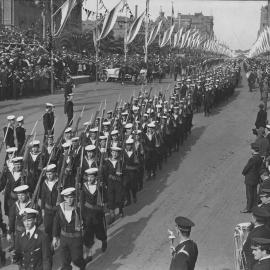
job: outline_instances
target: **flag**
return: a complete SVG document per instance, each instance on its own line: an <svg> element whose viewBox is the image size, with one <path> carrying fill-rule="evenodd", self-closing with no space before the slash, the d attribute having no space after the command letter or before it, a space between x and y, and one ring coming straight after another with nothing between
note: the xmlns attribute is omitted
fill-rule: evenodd
<svg viewBox="0 0 270 270"><path fill-rule="evenodd" d="M111 11L107 13L104 20L102 29L100 35L97 40L99 41L100 40L105 38L110 32L113 28L116 22L118 13L120 9L120 5L122 2L122 0L111 10Z"/></svg>
<svg viewBox="0 0 270 270"><path fill-rule="evenodd" d="M76 0L66 0L60 8L52 15L53 19L54 28L53 31L53 37L56 37L60 35L64 27L71 12L76 5ZM55 30L56 29L58 30Z"/></svg>
<svg viewBox="0 0 270 270"><path fill-rule="evenodd" d="M160 31L162 23L162 19L158 24L155 25L150 33L149 38L147 42L147 46L149 46L153 42Z"/></svg>
<svg viewBox="0 0 270 270"><path fill-rule="evenodd" d="M174 23L174 10L173 1L172 3L172 8L171 21L171 25L175 24Z"/></svg>
<svg viewBox="0 0 270 270"><path fill-rule="evenodd" d="M161 48L165 46L169 41L172 35L172 33L174 29L174 25L173 25L167 30L166 30L163 36L162 43L161 41L160 48Z"/></svg>
<svg viewBox="0 0 270 270"><path fill-rule="evenodd" d="M145 12L143 12L132 24L129 30L126 41L126 44L129 44L134 40L138 33L140 29L144 18Z"/></svg>
<svg viewBox="0 0 270 270"><path fill-rule="evenodd" d="M173 46L174 48L178 46L181 38L182 37L183 29L184 28L180 28L178 32L174 35L174 39Z"/></svg>

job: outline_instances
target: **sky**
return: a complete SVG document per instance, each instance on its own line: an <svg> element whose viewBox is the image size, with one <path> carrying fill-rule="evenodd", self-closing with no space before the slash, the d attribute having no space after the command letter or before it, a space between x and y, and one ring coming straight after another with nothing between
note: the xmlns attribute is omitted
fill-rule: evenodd
<svg viewBox="0 0 270 270"><path fill-rule="evenodd" d="M173 3L175 15L179 12L183 14L193 14L201 11L204 15L213 16L214 18L214 32L217 38L218 39L224 42L232 49L240 49L245 50L249 49L256 40L260 24L260 17L261 7L266 5L268 1L228 1L214 0L210 1L206 0L174 0ZM172 0L150 0L150 10L149 12L151 19L155 19L158 15L161 9L164 11L166 16L170 16L172 8ZM135 5L138 4L138 13L142 12L145 8L145 0L127 0L128 3L133 13L135 9ZM85 7L89 10L95 11L96 4L96 0L85 0ZM120 1L118 0L102 0L107 9L110 9ZM83 19L86 19L85 13L83 11Z"/></svg>

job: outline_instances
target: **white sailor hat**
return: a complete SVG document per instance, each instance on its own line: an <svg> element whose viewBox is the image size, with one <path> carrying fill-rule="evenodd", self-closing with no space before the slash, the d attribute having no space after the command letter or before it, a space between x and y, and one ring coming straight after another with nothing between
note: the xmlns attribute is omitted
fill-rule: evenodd
<svg viewBox="0 0 270 270"><path fill-rule="evenodd" d="M102 135L102 136L99 137L100 140L107 140L107 136Z"/></svg>
<svg viewBox="0 0 270 270"><path fill-rule="evenodd" d="M112 148L111 146L111 151L119 151L123 150L119 147L113 146Z"/></svg>
<svg viewBox="0 0 270 270"><path fill-rule="evenodd" d="M93 127L95 128L91 128L89 131L93 133L96 132L98 132L98 127Z"/></svg>
<svg viewBox="0 0 270 270"><path fill-rule="evenodd" d="M31 142L30 143L31 146L35 146L40 145L40 141L38 140L34 140Z"/></svg>
<svg viewBox="0 0 270 270"><path fill-rule="evenodd" d="M162 117L163 119L167 119L167 116L163 115Z"/></svg>
<svg viewBox="0 0 270 270"><path fill-rule="evenodd" d="M65 196L69 196L74 194L76 190L74 187L70 187L68 188L64 188L66 189L62 190L61 195Z"/></svg>
<svg viewBox="0 0 270 270"><path fill-rule="evenodd" d="M131 138L128 138L125 143L128 144L133 144L134 142L135 141Z"/></svg>
<svg viewBox="0 0 270 270"><path fill-rule="evenodd" d="M125 125L125 129L130 129L134 126L133 125L132 123L128 123Z"/></svg>
<svg viewBox="0 0 270 270"><path fill-rule="evenodd" d="M90 175L96 174L98 172L98 168L90 168L86 170L85 169L85 174Z"/></svg>
<svg viewBox="0 0 270 270"><path fill-rule="evenodd" d="M143 132L140 130L135 130L134 129L133 134L141 134Z"/></svg>
<svg viewBox="0 0 270 270"><path fill-rule="evenodd" d="M29 186L27 185L22 185L15 187L13 190L14 192L18 194L19 193L24 193L28 191L29 190Z"/></svg>
<svg viewBox="0 0 270 270"><path fill-rule="evenodd" d="M71 146L71 145L70 141L63 143L62 146L63 148L67 148Z"/></svg>
<svg viewBox="0 0 270 270"><path fill-rule="evenodd" d="M156 107L157 108L162 108L162 105L161 104L157 104Z"/></svg>
<svg viewBox="0 0 270 270"><path fill-rule="evenodd" d="M122 116L127 116L128 114L128 112L124 111L126 112L121 113Z"/></svg>
<svg viewBox="0 0 270 270"><path fill-rule="evenodd" d="M21 163L23 161L23 157L14 157L11 161L14 163Z"/></svg>
<svg viewBox="0 0 270 270"><path fill-rule="evenodd" d="M102 124L105 126L107 126L111 124L110 121L104 121Z"/></svg>
<svg viewBox="0 0 270 270"><path fill-rule="evenodd" d="M20 210L19 214L24 218L22 219L29 219L36 218L36 216L37 216L39 212L37 210L30 208L25 208L21 210Z"/></svg>
<svg viewBox="0 0 270 270"><path fill-rule="evenodd" d="M16 120L18 121L16 122L20 122L24 120L24 117L22 116L19 116L19 118L18 116Z"/></svg>
<svg viewBox="0 0 270 270"><path fill-rule="evenodd" d="M86 122L84 122L83 125L85 126L89 126L90 124L90 122L88 121Z"/></svg>
<svg viewBox="0 0 270 270"><path fill-rule="evenodd" d="M146 113L145 112L143 116L145 117L148 117L148 114Z"/></svg>
<svg viewBox="0 0 270 270"><path fill-rule="evenodd" d="M75 94L73 93L69 93L68 96L73 96Z"/></svg>
<svg viewBox="0 0 270 270"><path fill-rule="evenodd" d="M46 107L52 107L55 106L51 103L45 103Z"/></svg>
<svg viewBox="0 0 270 270"><path fill-rule="evenodd" d="M19 149L16 147L10 147L6 149L6 152L9 153L13 153L17 151Z"/></svg>
<svg viewBox="0 0 270 270"><path fill-rule="evenodd" d="M15 119L15 115L9 115L8 117L7 115L7 120L14 120Z"/></svg>
<svg viewBox="0 0 270 270"><path fill-rule="evenodd" d="M92 151L96 150L96 146L94 145L88 145L85 147L85 151Z"/></svg>
<svg viewBox="0 0 270 270"><path fill-rule="evenodd" d="M135 106L134 105L132 110L134 111L138 111L139 109L139 107Z"/></svg>
<svg viewBox="0 0 270 270"><path fill-rule="evenodd" d="M111 135L115 135L119 134L119 131L117 130L113 130L111 133Z"/></svg>
<svg viewBox="0 0 270 270"><path fill-rule="evenodd" d="M267 123L266 128L270 130L270 125L268 124Z"/></svg>
<svg viewBox="0 0 270 270"><path fill-rule="evenodd" d="M56 169L56 165L54 164L50 164L45 167L46 171L47 172L54 171Z"/></svg>
<svg viewBox="0 0 270 270"><path fill-rule="evenodd" d="M79 141L79 137L77 135L75 138L74 136L71 140L72 142L76 142Z"/></svg>
<svg viewBox="0 0 270 270"><path fill-rule="evenodd" d="M65 129L65 133L68 133L72 131L72 129L73 128L69 127Z"/></svg>
<svg viewBox="0 0 270 270"><path fill-rule="evenodd" d="M152 122L148 124L147 127L151 128L155 128L155 124L156 123Z"/></svg>

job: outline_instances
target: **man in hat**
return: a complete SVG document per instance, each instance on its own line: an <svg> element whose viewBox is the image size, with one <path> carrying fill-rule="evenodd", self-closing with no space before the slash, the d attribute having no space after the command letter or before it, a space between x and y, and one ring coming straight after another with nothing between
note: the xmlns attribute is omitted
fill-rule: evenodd
<svg viewBox="0 0 270 270"><path fill-rule="evenodd" d="M26 130L23 126L24 122L24 118L23 116L19 116L18 118L17 116L17 121L18 125L16 127L16 135L17 141L18 153L19 153L21 149L25 142L26 137L25 133L26 135Z"/></svg>
<svg viewBox="0 0 270 270"><path fill-rule="evenodd" d="M85 153L82 164L82 173L86 172L84 171L91 168L97 168L98 166L98 164L96 156L96 146L94 145L87 145L85 148Z"/></svg>
<svg viewBox="0 0 270 270"><path fill-rule="evenodd" d="M7 148L11 147L15 147L14 129L15 123L15 117L14 115L11 115L7 116L8 123L6 127L3 128L4 133L5 143Z"/></svg>
<svg viewBox="0 0 270 270"><path fill-rule="evenodd" d="M131 204L131 195L129 194L132 194L132 198L134 203L138 202L137 201L138 177L137 179L139 167L139 157L138 153L134 150L134 141L132 138L128 138L125 143L125 148L123 152L123 183L125 194L126 204L129 205Z"/></svg>
<svg viewBox="0 0 270 270"><path fill-rule="evenodd" d="M246 259L246 263L245 268L247 270L252 270L255 263L256 262L252 253L251 245L252 243L252 238L257 237L266 237L270 236L270 228L266 225L267 219L269 219L270 215L270 211L268 209L264 209L257 206L256 206L252 209L252 213L253 223L250 229L251 229L245 242L243 246L243 255L244 255Z"/></svg>
<svg viewBox="0 0 270 270"><path fill-rule="evenodd" d="M15 245L15 250L13 253L13 257L14 261L20 265L21 270L52 270L52 256L50 248L50 244L47 235L38 229L36 224L38 213L38 211L30 208L24 208L21 212L22 217L24 226L24 231L16 236Z"/></svg>
<svg viewBox="0 0 270 270"><path fill-rule="evenodd" d="M173 248L172 253L172 258L170 266L170 270L194 270L198 255L198 250L197 245L194 241L190 239L191 228L196 225L191 221L191 220L185 217L180 216L175 218L175 219L177 234L179 238L179 243L176 248Z"/></svg>
<svg viewBox="0 0 270 270"><path fill-rule="evenodd" d="M83 257L83 245L82 224L82 220L80 216L80 210L75 203L76 190L73 186L65 189L60 193L63 197L64 201L59 204L57 208L54 220L53 231L53 247L56 248L60 245L61 259L62 269L71 269L71 263L72 263L81 270L84 270L86 263Z"/></svg>
<svg viewBox="0 0 270 270"><path fill-rule="evenodd" d="M112 222L114 221L115 217L115 209L119 207L119 212L122 217L124 216L123 209L123 179L122 162L120 159L120 153L122 149L118 147L111 147L111 155L109 159L105 160L103 167L103 175L104 183L107 187L108 207L110 211L111 221Z"/></svg>
<svg viewBox="0 0 270 270"><path fill-rule="evenodd" d="M54 135L52 134L47 136L47 145L45 145L44 154L43 162L43 166L42 167L46 166L50 158L50 163L57 164L61 152L60 151L61 146L57 146L55 142L54 141Z"/></svg>
<svg viewBox="0 0 270 270"><path fill-rule="evenodd" d="M86 169L85 173L86 179L82 187L82 201L81 199L83 217L85 229L84 234L84 244L86 248L86 260L91 260L92 256L91 251L92 245L93 247L95 237L102 242L102 252L105 252L107 248L107 233L105 216L102 204L101 192L97 177L98 172L98 168L93 168Z"/></svg>
<svg viewBox="0 0 270 270"><path fill-rule="evenodd" d="M260 129L258 128L263 127L265 128L267 123L267 113L265 109L264 104L261 103L259 106L259 110L260 109L258 113L257 114L256 120L255 123L256 129Z"/></svg>
<svg viewBox="0 0 270 270"><path fill-rule="evenodd" d="M66 115L66 105L68 98L69 94L72 94L73 89L75 86L73 82L72 81L70 76L68 76L67 79L64 89L65 89L64 94L65 101L64 108L64 112Z"/></svg>
<svg viewBox="0 0 270 270"><path fill-rule="evenodd" d="M7 170L3 173L2 178L1 180L0 178L0 191L4 190L4 205L5 215L8 216L11 207L15 202L17 200L17 196L14 192L14 188L21 185L26 184L31 187L33 186L32 178L30 174L26 177L22 172L22 167L23 157L16 157L12 159L13 165L13 171L11 172Z"/></svg>
<svg viewBox="0 0 270 270"><path fill-rule="evenodd" d="M55 215L56 211L56 207L59 189L58 191L58 178L56 173L57 169L55 164L51 164L45 167L46 173L46 177L42 185L41 192L41 208L45 233L48 235L50 242L52 241L52 234L53 222Z"/></svg>
<svg viewBox="0 0 270 270"><path fill-rule="evenodd" d="M73 93L71 93L67 95L66 109L67 121L67 125L68 127L72 126L73 122L73 116L74 112L73 107L74 107L73 98Z"/></svg>
<svg viewBox="0 0 270 270"><path fill-rule="evenodd" d="M45 135L52 134L54 134L54 130L53 129L55 118L53 110L53 104L49 103L46 103L46 110L44 114L43 115L44 136L44 142L45 140Z"/></svg>
<svg viewBox="0 0 270 270"><path fill-rule="evenodd" d="M15 194L16 194L18 199L17 200L10 208L8 219L9 219L9 229L8 233L7 238L8 241L12 242L11 247L14 248L14 240L15 240L14 236L16 236L23 232L24 230L23 219L22 221L21 211L25 208L30 207L31 202L29 194L29 186L27 185L22 185L17 187L13 190Z"/></svg>
<svg viewBox="0 0 270 270"><path fill-rule="evenodd" d="M257 204L257 186L259 183L260 174L260 170L262 163L263 162L261 157L259 154L259 150L258 146L254 143L251 144L252 156L247 163L242 172L242 174L245 178L246 192L247 203L245 209L240 212L245 213L250 213L252 208Z"/></svg>
<svg viewBox="0 0 270 270"><path fill-rule="evenodd" d="M253 238L252 241L252 247L253 251L252 252L254 256L254 257L257 262L252 269L253 270L266 270L270 269L270 241L269 236L264 238L263 237L259 238Z"/></svg>

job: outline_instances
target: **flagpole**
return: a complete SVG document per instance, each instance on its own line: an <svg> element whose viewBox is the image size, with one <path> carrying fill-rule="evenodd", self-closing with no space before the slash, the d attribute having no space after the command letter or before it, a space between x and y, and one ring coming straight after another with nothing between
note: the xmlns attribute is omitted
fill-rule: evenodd
<svg viewBox="0 0 270 270"><path fill-rule="evenodd" d="M147 66L148 58L148 50L147 41L148 37L149 25L148 19L149 7L149 1L151 0L146 0L146 11L145 20L146 18L145 23L145 58L144 60Z"/></svg>
<svg viewBox="0 0 270 270"><path fill-rule="evenodd" d="M125 24L125 28L124 41L124 62L126 67L127 57L127 33L128 29L127 28L127 9L126 4L127 6L127 2L128 1L124 0L124 6L126 10Z"/></svg>
<svg viewBox="0 0 270 270"><path fill-rule="evenodd" d="M95 58L96 62L96 84L98 84L98 64L99 56L98 58L99 52L99 41L97 40L98 38L98 14L99 4L99 0L97 0L96 3L96 23L95 27L96 35L95 34L96 42L96 60Z"/></svg>
<svg viewBox="0 0 270 270"><path fill-rule="evenodd" d="M53 30L54 26L53 21L53 0L50 0L51 21L51 25L50 29L51 33L51 50L50 57L51 73L51 77L50 86L51 94L54 94L54 64L53 57L54 59L53 50L53 36L54 32Z"/></svg>

